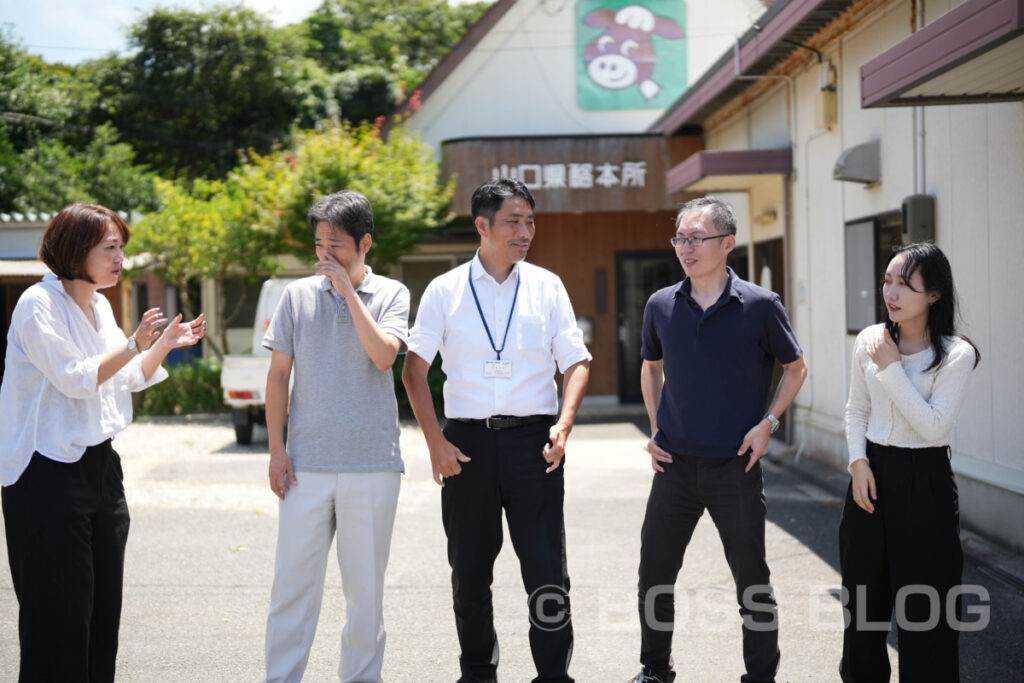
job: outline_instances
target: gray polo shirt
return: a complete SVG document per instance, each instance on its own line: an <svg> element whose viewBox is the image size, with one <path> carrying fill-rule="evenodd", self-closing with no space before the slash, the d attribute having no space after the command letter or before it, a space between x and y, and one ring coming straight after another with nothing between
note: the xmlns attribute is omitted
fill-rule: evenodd
<svg viewBox="0 0 1024 683"><path fill-rule="evenodd" d="M295 281L286 287L263 340L263 347L292 355L294 372L288 420L287 451L297 472L369 472L404 471L399 446L399 425L392 370L377 369L359 342L347 302L337 295L327 277L316 275ZM380 328L402 341L401 353L405 353L408 334L409 291L401 282L372 273L368 267L368 273L356 292Z"/></svg>

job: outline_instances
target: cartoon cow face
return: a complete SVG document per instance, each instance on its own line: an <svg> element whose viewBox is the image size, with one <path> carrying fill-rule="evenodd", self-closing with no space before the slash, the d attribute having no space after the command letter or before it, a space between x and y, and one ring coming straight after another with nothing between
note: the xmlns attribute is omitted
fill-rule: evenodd
<svg viewBox="0 0 1024 683"><path fill-rule="evenodd" d="M650 78L655 69L657 57L653 49L652 36L657 35L663 38L678 39L684 36L682 29L674 20L664 17L657 17L646 8L634 4L618 10L608 9L593 10L582 19L589 26L606 29L603 33L588 44L584 53L584 61L591 79L598 85L606 89L621 90L639 83L641 92L646 99L651 100L662 88Z"/></svg>

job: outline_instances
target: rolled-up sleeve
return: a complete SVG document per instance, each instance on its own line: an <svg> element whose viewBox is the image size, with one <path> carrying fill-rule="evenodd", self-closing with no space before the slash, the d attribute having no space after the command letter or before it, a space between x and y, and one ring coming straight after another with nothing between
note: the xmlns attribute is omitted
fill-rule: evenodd
<svg viewBox="0 0 1024 683"><path fill-rule="evenodd" d="M430 364L443 345L445 327L444 304L440 291L434 280L427 288L421 298L414 326L409 334L408 345L408 351L416 354Z"/></svg>
<svg viewBox="0 0 1024 683"><path fill-rule="evenodd" d="M163 365L159 365L147 381L142 368L142 358L140 354L134 358L117 373L118 380L125 389L134 392L138 392L155 385L165 380L168 376L168 372Z"/></svg>
<svg viewBox="0 0 1024 683"><path fill-rule="evenodd" d="M553 328L555 333L552 342L552 353L560 371L564 373L571 366L582 361L590 360L592 356L584 343L582 331L578 326L568 294L561 282L558 281L555 294L555 303L553 317Z"/></svg>

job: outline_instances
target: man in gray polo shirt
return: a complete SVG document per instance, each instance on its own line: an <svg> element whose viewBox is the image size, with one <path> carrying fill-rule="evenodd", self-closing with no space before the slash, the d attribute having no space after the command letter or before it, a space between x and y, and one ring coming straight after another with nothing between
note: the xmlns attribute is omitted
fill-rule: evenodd
<svg viewBox="0 0 1024 683"><path fill-rule="evenodd" d="M266 409L270 456L269 484L280 500L277 555L266 637L267 682L300 682L304 673L319 616L329 548L336 531L337 551L347 608L338 673L342 681L380 681L385 641L381 599L403 464L399 449L399 425L391 366L407 342L408 289L399 282L373 273L364 261L372 244L373 218L369 201L360 193L345 191L323 197L308 212L318 260L316 275L295 281L286 288L262 344L273 352L268 376ZM289 378L294 369L294 381L289 401ZM283 440L286 415L289 441Z"/></svg>

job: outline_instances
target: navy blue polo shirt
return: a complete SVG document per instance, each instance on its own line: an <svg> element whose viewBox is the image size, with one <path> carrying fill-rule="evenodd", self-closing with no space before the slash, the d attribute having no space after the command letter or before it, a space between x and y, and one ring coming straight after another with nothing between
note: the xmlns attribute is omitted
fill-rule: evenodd
<svg viewBox="0 0 1024 683"><path fill-rule="evenodd" d="M641 357L649 361L664 360L665 381L657 415L658 431L654 440L670 453L709 457L735 457L746 433L762 419L767 409L775 358L784 365L795 361L803 355L778 295L739 278L728 268L729 279L721 297L704 312L691 296L689 279L653 293L644 310Z"/></svg>

